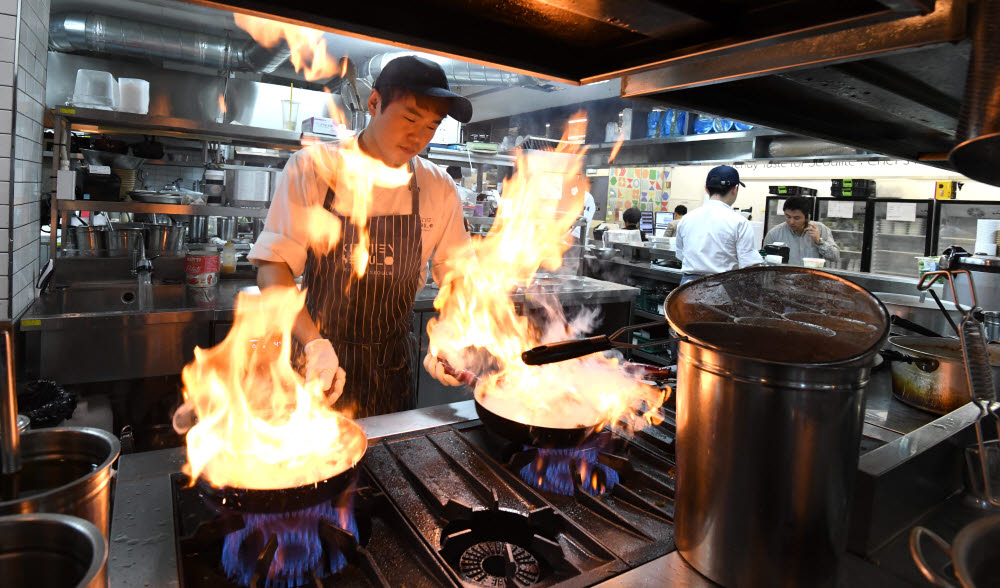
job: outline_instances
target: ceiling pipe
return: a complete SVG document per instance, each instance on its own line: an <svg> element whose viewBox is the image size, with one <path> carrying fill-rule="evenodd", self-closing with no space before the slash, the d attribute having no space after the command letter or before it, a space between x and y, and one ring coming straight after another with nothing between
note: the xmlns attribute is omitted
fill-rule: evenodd
<svg viewBox="0 0 1000 588"><path fill-rule="evenodd" d="M248 71L270 73L289 58L290 51L285 44L273 49L266 48L253 41L236 41L227 36L220 36L106 15L73 12L53 15L50 22L49 48L61 52L85 52L125 56L152 61L164 60L228 71Z"/></svg>
<svg viewBox="0 0 1000 588"><path fill-rule="evenodd" d="M450 84L462 86L525 87L547 85L545 81L518 73L503 71L476 64L450 59L442 61L437 61L443 69ZM374 56L362 65L361 76L372 84L384 67L392 60L398 57L410 55L421 56L419 52L392 52L379 54Z"/></svg>

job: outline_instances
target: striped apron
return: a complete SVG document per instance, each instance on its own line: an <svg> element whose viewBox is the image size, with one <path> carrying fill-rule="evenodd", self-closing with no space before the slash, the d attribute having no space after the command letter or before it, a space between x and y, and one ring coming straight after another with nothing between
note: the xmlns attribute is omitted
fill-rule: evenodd
<svg viewBox="0 0 1000 588"><path fill-rule="evenodd" d="M416 351L416 339L411 333L413 300L425 283L425 269L422 263L422 243L418 188L412 160L410 164L412 209L409 215L376 216L368 218L369 259L366 273L360 279L354 275L351 254L358 241L359 229L348 219L337 214L334 207L335 192L329 188L323 206L342 221L343 230L341 242L327 256L317 256L309 249L303 280L307 289L306 307L323 337L330 340L347 375L344 392L335 405L337 409L351 411L355 418L371 416L415 408L412 372Z"/></svg>

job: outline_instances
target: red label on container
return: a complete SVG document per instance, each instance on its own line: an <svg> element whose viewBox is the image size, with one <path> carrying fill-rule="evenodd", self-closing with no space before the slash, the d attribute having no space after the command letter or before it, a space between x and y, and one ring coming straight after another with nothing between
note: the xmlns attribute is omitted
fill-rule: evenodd
<svg viewBox="0 0 1000 588"><path fill-rule="evenodd" d="M185 271L188 284L194 286L211 286L217 283L220 266L220 258L219 254L188 254L186 258Z"/></svg>

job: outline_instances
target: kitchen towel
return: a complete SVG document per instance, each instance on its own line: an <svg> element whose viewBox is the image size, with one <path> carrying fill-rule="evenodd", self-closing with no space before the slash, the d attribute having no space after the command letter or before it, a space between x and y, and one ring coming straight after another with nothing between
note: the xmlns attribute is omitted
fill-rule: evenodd
<svg viewBox="0 0 1000 588"><path fill-rule="evenodd" d="M997 232L1000 231L1000 220L986 219L977 220L977 230L975 247L973 253L981 253L993 256L997 255Z"/></svg>

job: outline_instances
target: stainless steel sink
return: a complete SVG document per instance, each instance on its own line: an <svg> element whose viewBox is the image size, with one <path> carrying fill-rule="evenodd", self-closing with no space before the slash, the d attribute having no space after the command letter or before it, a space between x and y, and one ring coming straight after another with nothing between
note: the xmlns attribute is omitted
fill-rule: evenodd
<svg viewBox="0 0 1000 588"><path fill-rule="evenodd" d="M155 284L151 286L151 304L143 305L140 301L140 288L136 281L93 284L79 284L64 288L52 288L36 300L36 309L39 313L48 315L158 312L196 308L200 306L197 302L197 292L190 294L184 284Z"/></svg>

